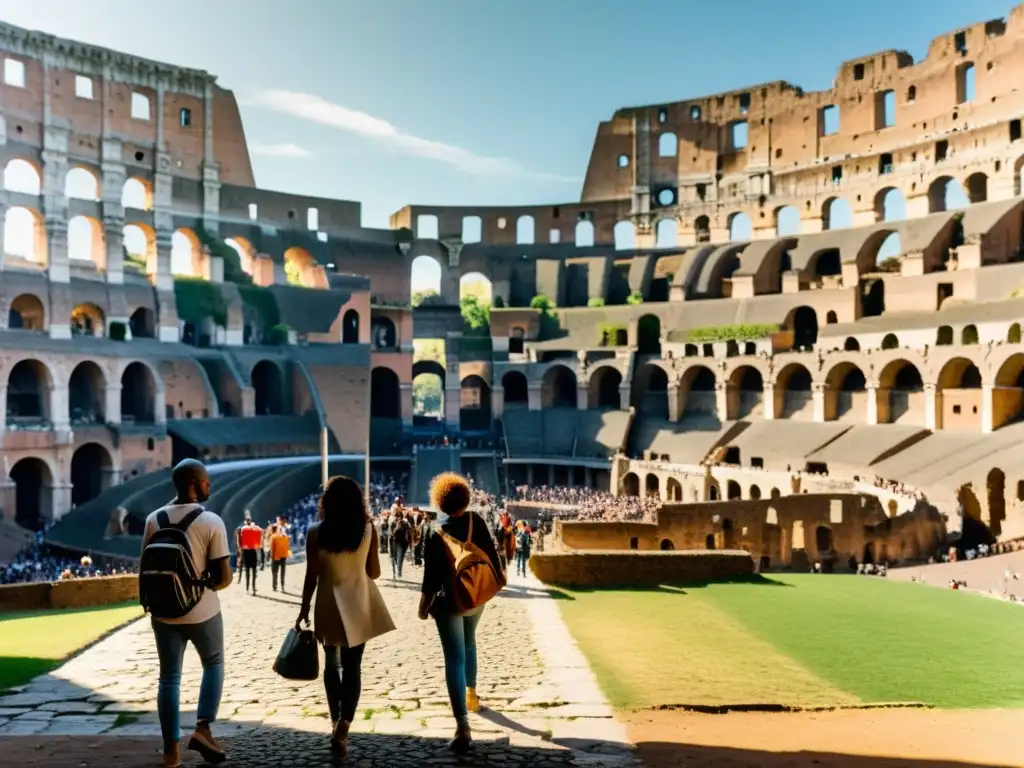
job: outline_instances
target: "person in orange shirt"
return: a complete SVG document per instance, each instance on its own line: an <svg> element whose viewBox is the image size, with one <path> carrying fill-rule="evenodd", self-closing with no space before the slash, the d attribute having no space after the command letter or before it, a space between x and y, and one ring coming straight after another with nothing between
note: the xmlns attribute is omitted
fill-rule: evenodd
<svg viewBox="0 0 1024 768"><path fill-rule="evenodd" d="M279 577L281 590L285 593L285 568L287 560L291 554L289 537L282 526L276 524L271 526L270 547L271 566L273 590L277 591Z"/></svg>

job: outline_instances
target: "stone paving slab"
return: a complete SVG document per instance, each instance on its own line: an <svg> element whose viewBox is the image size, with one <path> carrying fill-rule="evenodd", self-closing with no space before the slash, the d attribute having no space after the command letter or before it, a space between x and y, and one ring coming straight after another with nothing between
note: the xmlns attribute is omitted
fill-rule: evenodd
<svg viewBox="0 0 1024 768"><path fill-rule="evenodd" d="M455 728L444 687L443 661L434 623L417 619L419 569L409 566L405 581L380 580L380 585L399 630L369 643L363 663L363 692L352 732L349 764L366 768L447 765L554 766L627 764L635 762L624 727L618 723L560 617L556 603L534 579L517 579L485 611L478 635L479 694L485 709L470 717L476 744L471 757L456 759L445 747ZM13 764L46 766L151 765L160 741L155 701L158 663L148 619L121 630L59 668L0 699L0 753ZM278 648L298 612L302 567L289 572L292 593L272 593L267 572L260 574L260 596L247 595L236 584L221 594L225 620L225 691L215 732L231 749L232 765L332 765L327 746L330 724L322 683L299 683L281 679L270 670ZM187 730L193 724L201 670L196 654L187 650L182 683L182 727Z"/></svg>

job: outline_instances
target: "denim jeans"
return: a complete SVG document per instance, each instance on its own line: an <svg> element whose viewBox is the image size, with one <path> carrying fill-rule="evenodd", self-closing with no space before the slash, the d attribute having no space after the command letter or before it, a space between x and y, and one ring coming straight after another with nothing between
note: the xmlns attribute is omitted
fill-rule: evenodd
<svg viewBox="0 0 1024 768"><path fill-rule="evenodd" d="M441 642L445 665L445 680L454 717L460 725L468 724L466 693L466 687L476 688L477 678L477 657L475 637L477 627L483 612L482 607L467 615L439 615L434 617Z"/></svg>
<svg viewBox="0 0 1024 768"><path fill-rule="evenodd" d="M204 622L196 624L167 624L153 618L152 622L160 666L157 701L158 713L165 749L174 745L180 741L180 687L184 654L186 646L189 642L193 644L201 660L203 671L197 709L197 722L213 723L216 719L224 684L223 617L219 614Z"/></svg>
<svg viewBox="0 0 1024 768"><path fill-rule="evenodd" d="M332 723L342 720L353 722L361 692L361 665L365 644L351 648L342 648L335 646L325 646L325 663L323 677Z"/></svg>
<svg viewBox="0 0 1024 768"><path fill-rule="evenodd" d="M287 559L276 559L271 561L271 568L273 589L277 591L279 582L282 591L284 591L285 585L285 572Z"/></svg>
<svg viewBox="0 0 1024 768"><path fill-rule="evenodd" d="M393 575L401 579L407 548L400 545L394 544L391 548L391 560Z"/></svg>
<svg viewBox="0 0 1024 768"><path fill-rule="evenodd" d="M522 550L518 550L516 553L516 569L517 575L521 575L526 576L526 567L528 559L528 555Z"/></svg>

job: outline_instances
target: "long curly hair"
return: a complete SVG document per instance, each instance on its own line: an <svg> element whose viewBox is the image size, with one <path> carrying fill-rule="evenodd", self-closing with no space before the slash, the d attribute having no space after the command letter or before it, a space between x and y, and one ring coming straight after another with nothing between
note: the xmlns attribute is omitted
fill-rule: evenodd
<svg viewBox="0 0 1024 768"><path fill-rule="evenodd" d="M471 489L467 480L461 475L451 472L447 472L438 475L431 481L430 494L431 504L436 508L449 517L458 517L465 513L471 501Z"/></svg>
<svg viewBox="0 0 1024 768"><path fill-rule="evenodd" d="M362 490L357 482L346 476L335 476L329 480L320 498L318 505L318 516L320 520L318 536L318 547L326 551L334 553L355 551L361 545L366 534L369 517L365 504Z"/></svg>

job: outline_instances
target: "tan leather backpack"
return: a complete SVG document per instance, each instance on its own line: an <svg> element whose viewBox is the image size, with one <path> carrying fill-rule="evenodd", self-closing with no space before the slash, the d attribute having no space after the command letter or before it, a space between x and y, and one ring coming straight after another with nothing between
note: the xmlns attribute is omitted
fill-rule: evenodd
<svg viewBox="0 0 1024 768"><path fill-rule="evenodd" d="M467 541L463 542L439 529L440 536L445 546L445 551L453 573L451 594L449 594L455 614L464 614L484 605L494 597L508 582L505 573L495 569L494 565L486 553L479 547L473 543L473 525L475 514L471 511L467 511L469 518Z"/></svg>

